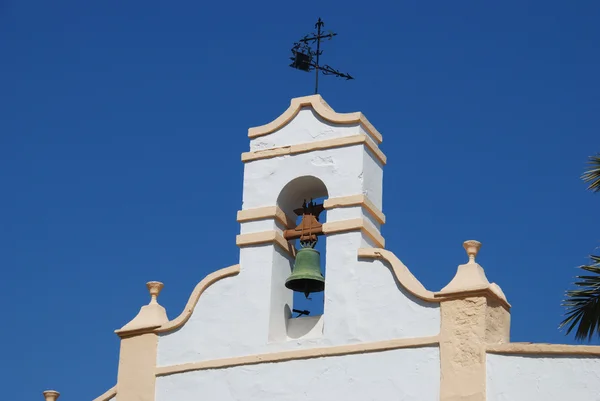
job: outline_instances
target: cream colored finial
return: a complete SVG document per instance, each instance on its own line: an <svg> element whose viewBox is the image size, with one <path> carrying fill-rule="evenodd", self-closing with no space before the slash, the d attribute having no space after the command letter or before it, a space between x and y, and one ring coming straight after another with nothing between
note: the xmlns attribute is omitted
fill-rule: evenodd
<svg viewBox="0 0 600 401"><path fill-rule="evenodd" d="M148 289L151 296L151 299L150 304L156 304L157 302L157 298L164 286L165 285L161 282L155 281L151 281L146 283L146 285Z"/></svg>
<svg viewBox="0 0 600 401"><path fill-rule="evenodd" d="M131 334L131 332L150 331L169 321L165 309L157 301L158 296L164 286L163 282L151 281L146 283L147 288L151 296L150 302L146 305L142 307L136 317L116 332L119 336Z"/></svg>
<svg viewBox="0 0 600 401"><path fill-rule="evenodd" d="M59 398L60 394L59 392L52 390L46 390L48 391L44 391L43 394L45 398L46 401L55 401Z"/></svg>
<svg viewBox="0 0 600 401"><path fill-rule="evenodd" d="M469 257L469 261L465 264L459 266L456 274L449 284L444 287L440 292L436 293L437 296L461 293L463 296L466 292L473 291L489 290L508 305L506 298L499 286L488 281L484 270L475 260L482 244L478 241L474 240L466 240L463 245Z"/></svg>
<svg viewBox="0 0 600 401"><path fill-rule="evenodd" d="M475 259L480 249L482 244L479 242L475 240L468 240L463 243L463 247L464 247L468 255L469 259L469 263L475 263Z"/></svg>
<svg viewBox="0 0 600 401"><path fill-rule="evenodd" d="M482 267L474 261L480 249L481 243L475 240L469 240L462 243L469 257L469 261L465 264L459 266L456 274L449 284L440 291L440 293L464 292L465 291L477 289L488 288L490 284Z"/></svg>

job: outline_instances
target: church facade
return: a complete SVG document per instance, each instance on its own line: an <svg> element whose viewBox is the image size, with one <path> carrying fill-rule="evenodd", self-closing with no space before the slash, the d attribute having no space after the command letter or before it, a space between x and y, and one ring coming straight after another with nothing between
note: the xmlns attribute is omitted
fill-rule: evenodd
<svg viewBox="0 0 600 401"><path fill-rule="evenodd" d="M464 241L465 263L459 266L455 276L440 292L426 289L396 255L385 249L382 186L386 157L380 148L382 136L361 113L337 113L318 95L292 99L290 107L270 124L249 129L250 150L241 156L244 164L243 205L237 216L241 231L235 240L240 249L239 264L213 272L197 284L181 314L171 321L157 299L163 283L149 281L150 303L142 307L137 316L115 333L122 338L116 385L93 401L313 401L336 400L467 401L600 400L600 347L521 343L510 343L510 305L499 286L490 282L476 260L481 244L474 240ZM323 314L295 317L293 290L309 293L323 283L307 258L308 275L299 271L300 255L313 255L314 241L326 240ZM45 391L46 401L54 401L60 395L54 391ZM320 210L326 213L326 222L319 218Z"/></svg>

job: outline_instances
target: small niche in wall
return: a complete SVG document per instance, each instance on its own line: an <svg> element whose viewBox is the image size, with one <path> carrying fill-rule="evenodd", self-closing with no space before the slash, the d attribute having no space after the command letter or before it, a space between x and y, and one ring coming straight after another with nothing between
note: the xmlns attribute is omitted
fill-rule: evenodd
<svg viewBox="0 0 600 401"><path fill-rule="evenodd" d="M280 341L284 338L290 340L321 337L323 332L324 294L326 290L326 281L324 291L308 293L308 298L303 291L311 288L318 291L319 280L305 280L306 276L298 276L291 282L287 281L293 273L296 260L294 256L290 260L284 280L278 279L278 284L272 287L272 305L276 308L284 306L284 310L283 316L277 313L278 309L274 309L275 316L283 317L284 321L276 319L271 319L272 325L270 337L271 341ZM284 234L286 238L291 237L290 242L299 252L301 248L299 237L307 241L312 241L316 238L315 250L319 252L318 268L326 280L325 264L326 258L326 239L319 227L326 222L326 211L319 207L328 197L328 192L324 182L313 176L302 176L294 179L284 186L277 200L277 204L288 217L293 217L294 223L290 222ZM304 253L304 259L308 266L316 266L309 253ZM285 326L284 332L278 331L282 322ZM313 226L317 229L314 233L310 230ZM275 277L284 278L276 272ZM313 220L318 216L317 221ZM279 302L284 301L284 305Z"/></svg>

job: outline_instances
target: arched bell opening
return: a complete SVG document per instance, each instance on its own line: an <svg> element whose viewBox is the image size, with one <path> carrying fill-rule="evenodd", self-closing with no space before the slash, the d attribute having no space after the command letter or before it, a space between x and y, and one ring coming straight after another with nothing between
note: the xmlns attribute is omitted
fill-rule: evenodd
<svg viewBox="0 0 600 401"><path fill-rule="evenodd" d="M313 176L301 176L292 180L284 186L278 197L277 202L278 206L290 217L297 216L293 211L302 206L302 202L305 200L315 199L326 199L328 196L328 191L323 181Z"/></svg>
<svg viewBox="0 0 600 401"><path fill-rule="evenodd" d="M290 274L284 286L293 291L293 299L290 308L291 313L290 318L307 317L317 317L323 314L324 304L325 269L326 251L326 240L322 232L322 225L326 220L326 213L323 207L323 201L327 199L328 193L326 186L321 180L313 176L303 176L293 180L284 187L278 199L278 206L290 217L295 219L295 225L284 232L284 236L294 244L296 251L295 257L291 264Z"/></svg>
<svg viewBox="0 0 600 401"><path fill-rule="evenodd" d="M307 316L315 316L322 315L324 310L324 290L322 291L312 292L307 295L300 291L294 291L293 296L293 308L296 312L292 314L292 318ZM326 274L326 235L320 235L313 249L318 252L318 257L314 256L318 263L320 271L324 278ZM321 197L319 198L311 198L312 202L320 206L328 197ZM324 224L326 221L326 212L324 209L319 215L319 223ZM297 216L296 222L296 226L301 225L303 216ZM300 240L295 240L295 246L297 250L301 250ZM298 263L298 258L294 261Z"/></svg>

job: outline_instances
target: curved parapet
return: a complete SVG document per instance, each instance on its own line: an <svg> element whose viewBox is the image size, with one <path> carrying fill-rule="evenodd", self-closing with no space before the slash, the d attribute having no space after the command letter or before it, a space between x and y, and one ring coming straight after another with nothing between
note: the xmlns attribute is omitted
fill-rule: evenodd
<svg viewBox="0 0 600 401"><path fill-rule="evenodd" d="M114 386L98 397L93 400L94 401L108 401L116 397L117 391L117 386Z"/></svg>
<svg viewBox="0 0 600 401"><path fill-rule="evenodd" d="M510 305L507 300L505 295L497 284L488 282L482 268L472 260L469 264L459 266L459 272L452 282L441 291L435 293L426 289L402 262L391 252L387 250L378 248L364 248L358 250L358 256L364 258L380 259L389 263L399 283L409 292L416 297L429 302L439 302L456 297L456 295L464 295L470 293L485 293L491 295L497 299L506 309L510 309ZM477 281L470 276L481 277L481 283L470 284L475 281ZM478 269L476 272L464 271L466 268ZM451 292L447 289L453 285L458 288L450 288ZM457 282L461 285L454 284Z"/></svg>
<svg viewBox="0 0 600 401"><path fill-rule="evenodd" d="M435 294L431 291L427 290L403 263L390 251L379 248L363 248L358 250L358 256L364 258L380 259L389 263L395 276L398 281L409 293L422 300L429 302L440 302L440 299L435 297Z"/></svg>
<svg viewBox="0 0 600 401"><path fill-rule="evenodd" d="M327 122L339 124L360 124L372 139L378 144L382 142L382 136L361 112L347 113L337 113L326 103L320 95L313 95L292 99L289 108L282 114L274 120L267 124L249 129L248 134L249 138L255 138L273 133L289 123L299 112L304 107L310 106L315 112L320 117Z"/></svg>
<svg viewBox="0 0 600 401"><path fill-rule="evenodd" d="M189 319L200 297L205 290L213 284L221 279L237 275L240 271L240 265L234 265L229 267L218 270L208 275L196 285L184 309L178 317L164 324L155 330L155 332L162 333L171 331L180 327Z"/></svg>

